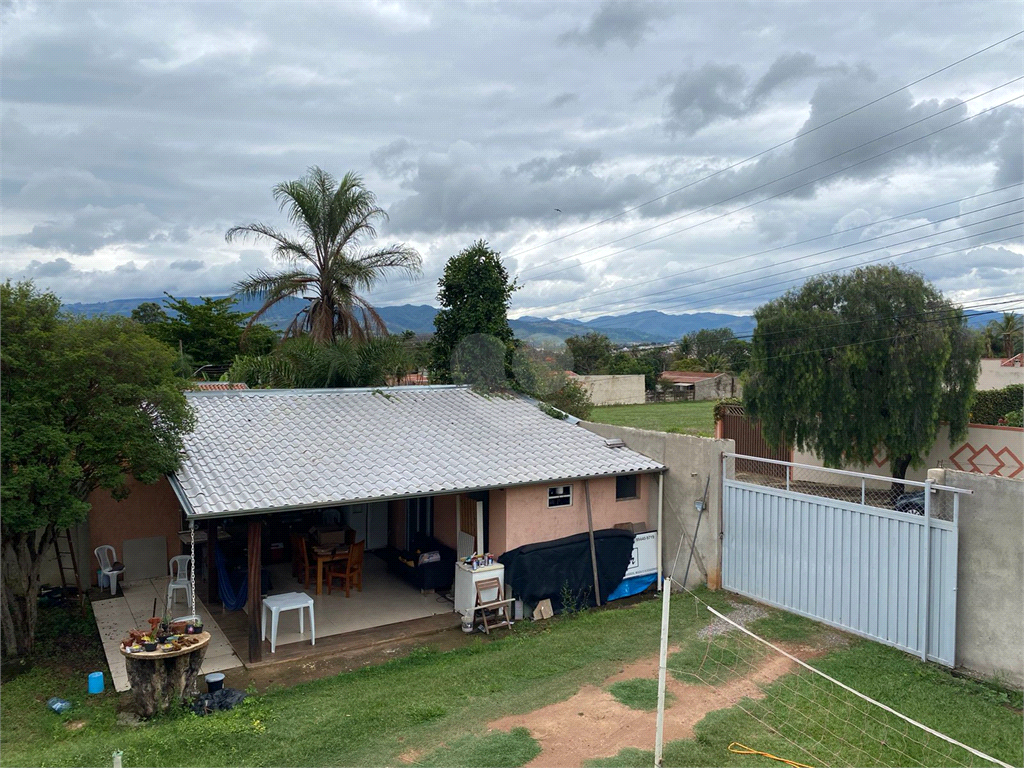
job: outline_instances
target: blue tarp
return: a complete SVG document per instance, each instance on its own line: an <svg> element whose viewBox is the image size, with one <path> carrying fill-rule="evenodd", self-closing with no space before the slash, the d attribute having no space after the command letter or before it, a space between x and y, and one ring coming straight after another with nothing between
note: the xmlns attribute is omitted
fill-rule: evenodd
<svg viewBox="0 0 1024 768"><path fill-rule="evenodd" d="M609 601L638 594L642 592L655 583L657 577L656 574L649 574L625 579L621 582L612 593L608 595L607 600Z"/></svg>
<svg viewBox="0 0 1024 768"><path fill-rule="evenodd" d="M248 572L243 573L241 583L237 589L232 586L225 559L220 547L216 546L215 555L218 578L218 592L225 609L233 611L239 610L246 604L248 588Z"/></svg>

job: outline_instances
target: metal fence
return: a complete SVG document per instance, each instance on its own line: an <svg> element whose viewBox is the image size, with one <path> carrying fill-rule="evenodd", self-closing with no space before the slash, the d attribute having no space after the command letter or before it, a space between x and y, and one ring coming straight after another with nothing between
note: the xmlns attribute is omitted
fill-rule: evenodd
<svg viewBox="0 0 1024 768"><path fill-rule="evenodd" d="M723 456L723 587L951 666L955 658L958 497L965 490L924 482L881 480L876 476L729 453ZM753 464L773 465L771 470L737 471Z"/></svg>

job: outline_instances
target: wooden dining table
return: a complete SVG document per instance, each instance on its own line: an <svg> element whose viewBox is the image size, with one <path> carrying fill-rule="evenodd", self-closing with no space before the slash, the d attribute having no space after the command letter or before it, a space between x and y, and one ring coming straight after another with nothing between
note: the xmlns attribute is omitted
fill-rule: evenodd
<svg viewBox="0 0 1024 768"><path fill-rule="evenodd" d="M316 561L317 572L316 585L316 593L319 597L322 593L323 579L323 568L325 563L347 560L349 553L349 545L321 546L315 544L312 548L312 554Z"/></svg>

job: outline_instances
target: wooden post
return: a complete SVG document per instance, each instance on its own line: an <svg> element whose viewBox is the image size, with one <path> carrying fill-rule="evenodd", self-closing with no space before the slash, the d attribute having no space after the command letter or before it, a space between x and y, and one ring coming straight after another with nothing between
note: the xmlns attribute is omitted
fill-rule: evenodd
<svg viewBox="0 0 1024 768"><path fill-rule="evenodd" d="M596 552L589 486L589 481L585 479L584 483L588 520L588 525L590 549L592 564L596 604L599 608L602 604L601 601Z"/></svg>
<svg viewBox="0 0 1024 768"><path fill-rule="evenodd" d="M248 535L248 580L249 656L250 663L262 661L261 616L262 609L261 586L261 550L262 546L261 535L262 521L258 518L251 518L249 522Z"/></svg>
<svg viewBox="0 0 1024 768"><path fill-rule="evenodd" d="M207 591L204 602L208 606L220 604L218 578L218 574L216 566L215 549L217 545L217 535L218 525L216 520L208 520L205 527L207 539L206 546L206 585Z"/></svg>

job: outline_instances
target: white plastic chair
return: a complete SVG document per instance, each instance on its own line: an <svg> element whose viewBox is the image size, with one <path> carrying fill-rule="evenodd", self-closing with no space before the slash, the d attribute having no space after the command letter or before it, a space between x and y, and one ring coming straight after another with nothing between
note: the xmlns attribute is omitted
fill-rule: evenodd
<svg viewBox="0 0 1024 768"><path fill-rule="evenodd" d="M101 572L107 577L112 597L116 594L116 586L117 578L123 574L124 566L117 562L115 549L110 545L101 545L93 551L99 563Z"/></svg>
<svg viewBox="0 0 1024 768"><path fill-rule="evenodd" d="M190 555L180 555L169 559L169 574L171 579L167 588L167 612L170 613L170 609L176 599L176 591L184 588L189 607L192 605L192 590L189 575L190 575L191 559Z"/></svg>

